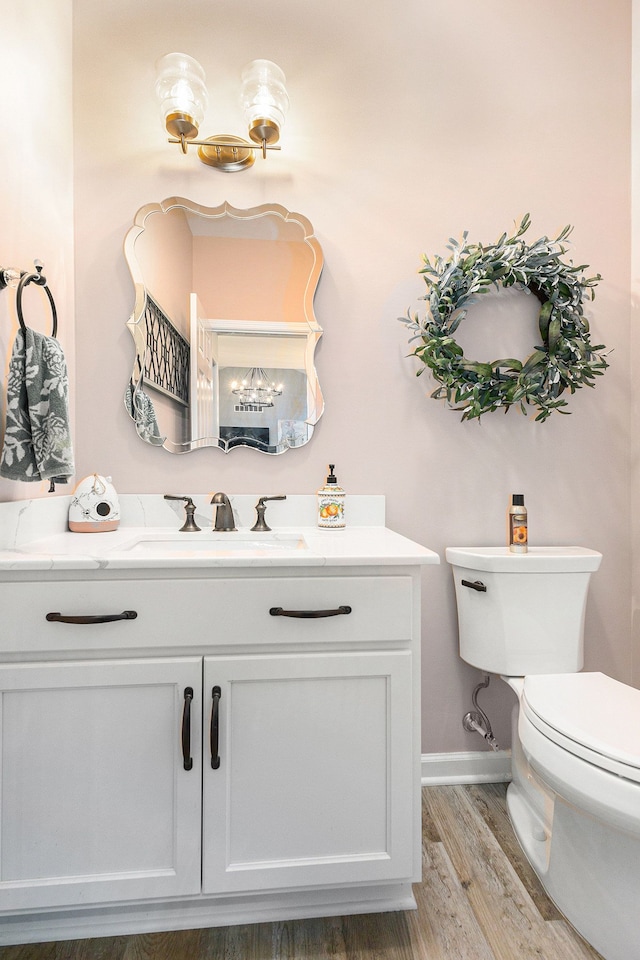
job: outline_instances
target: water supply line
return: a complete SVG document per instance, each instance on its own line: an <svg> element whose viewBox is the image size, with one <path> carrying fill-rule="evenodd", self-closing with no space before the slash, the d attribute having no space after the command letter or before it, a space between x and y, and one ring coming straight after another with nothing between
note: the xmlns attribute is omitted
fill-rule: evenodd
<svg viewBox="0 0 640 960"><path fill-rule="evenodd" d="M488 687L490 682L490 674L484 674L484 680L475 687L472 696L472 700L475 710L465 714L462 721L463 727L467 732L475 732L479 734L484 738L494 751L499 751L499 746L494 738L489 718L479 705L477 699L480 690Z"/></svg>

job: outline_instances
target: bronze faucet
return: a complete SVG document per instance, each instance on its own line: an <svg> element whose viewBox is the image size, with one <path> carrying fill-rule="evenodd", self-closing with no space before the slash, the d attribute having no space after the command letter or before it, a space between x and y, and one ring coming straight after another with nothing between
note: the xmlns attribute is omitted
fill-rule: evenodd
<svg viewBox="0 0 640 960"><path fill-rule="evenodd" d="M228 497L225 493L219 492L212 497L211 502L215 508L214 530L227 532L236 531L233 511Z"/></svg>

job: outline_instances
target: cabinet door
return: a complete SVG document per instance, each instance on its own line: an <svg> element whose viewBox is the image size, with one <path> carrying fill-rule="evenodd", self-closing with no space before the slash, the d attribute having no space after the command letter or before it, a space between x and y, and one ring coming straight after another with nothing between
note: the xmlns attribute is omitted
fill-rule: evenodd
<svg viewBox="0 0 640 960"><path fill-rule="evenodd" d="M410 651L395 652L221 657L205 658L205 701L207 727L216 711L211 708L213 690L219 691L217 729L210 738L214 748L204 755L203 856L203 892L259 890L296 886L410 878L413 872L415 792L411 681L412 661ZM218 754L219 766L212 769L211 754Z"/></svg>
<svg viewBox="0 0 640 960"><path fill-rule="evenodd" d="M0 910L103 902L122 899L194 893L200 891L201 739L201 658L21 664L0 666ZM183 755L188 733L186 721L190 711L190 739L195 749L192 768L186 771ZM185 701L185 687L194 690L194 702Z"/></svg>

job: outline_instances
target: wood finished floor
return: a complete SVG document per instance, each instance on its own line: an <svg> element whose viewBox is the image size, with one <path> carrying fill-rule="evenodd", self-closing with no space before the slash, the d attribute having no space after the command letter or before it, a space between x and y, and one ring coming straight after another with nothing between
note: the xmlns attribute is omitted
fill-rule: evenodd
<svg viewBox="0 0 640 960"><path fill-rule="evenodd" d="M428 787L423 789L423 882L415 888L418 910L409 912L270 923L244 926L16 946L0 948L0 960L601 960L600 956L573 931L546 896L513 836L506 811L504 784Z"/></svg>

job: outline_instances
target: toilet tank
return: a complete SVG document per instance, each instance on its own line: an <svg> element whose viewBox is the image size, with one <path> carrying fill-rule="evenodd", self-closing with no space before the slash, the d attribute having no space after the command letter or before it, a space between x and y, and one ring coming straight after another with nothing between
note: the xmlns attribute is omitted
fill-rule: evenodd
<svg viewBox="0 0 640 960"><path fill-rule="evenodd" d="M590 576L600 565L602 554L582 547L533 547L525 554L513 554L505 547L451 547L446 549L446 559L453 567L458 615L460 656L468 663L484 671L509 676L550 673L570 673L582 670L584 617Z"/></svg>

